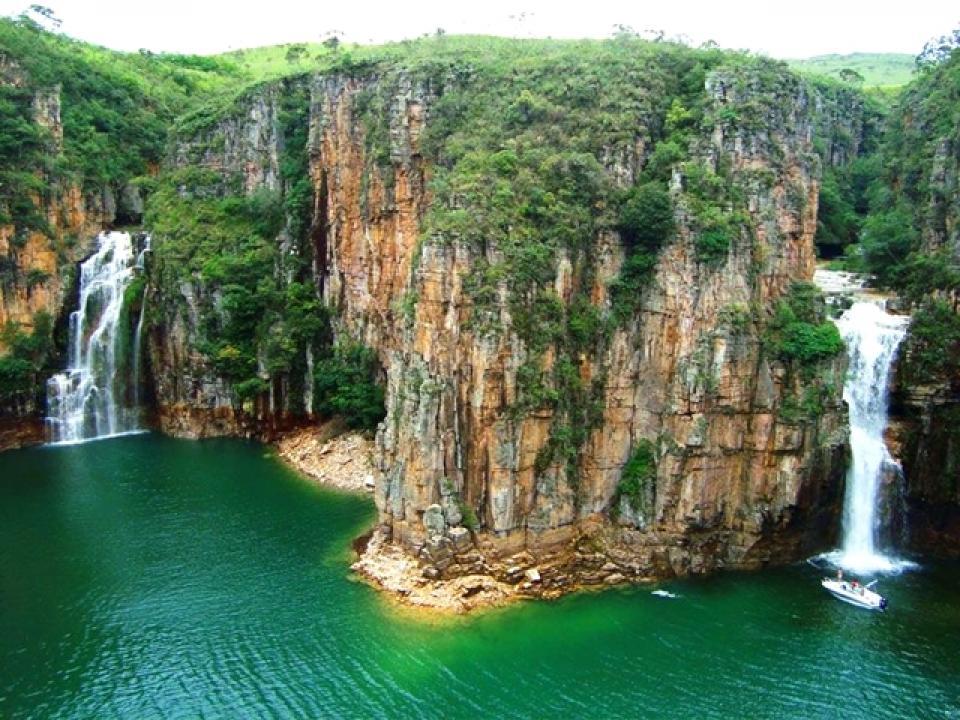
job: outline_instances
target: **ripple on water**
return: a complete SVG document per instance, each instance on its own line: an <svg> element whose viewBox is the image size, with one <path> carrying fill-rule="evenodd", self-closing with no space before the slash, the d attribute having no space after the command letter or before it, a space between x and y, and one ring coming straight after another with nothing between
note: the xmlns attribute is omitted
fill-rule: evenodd
<svg viewBox="0 0 960 720"><path fill-rule="evenodd" d="M675 599L654 596L647 587L568 597L553 603L530 603L464 619L428 623L393 611L366 585L349 581L348 553L341 551L373 516L369 500L320 492L266 457L258 445L236 442L188 443L140 435L103 444L0 454L0 674L0 717L192 717L415 717L419 718L664 717L886 718L941 715L960 701L958 565L931 565L883 580L892 609L884 615L867 613L832 600L819 586L820 570L800 567L669 583Z"/></svg>

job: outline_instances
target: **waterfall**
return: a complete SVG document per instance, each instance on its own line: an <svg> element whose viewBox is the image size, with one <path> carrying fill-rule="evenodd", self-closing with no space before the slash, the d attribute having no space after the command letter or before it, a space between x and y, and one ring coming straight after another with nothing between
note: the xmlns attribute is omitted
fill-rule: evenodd
<svg viewBox="0 0 960 720"><path fill-rule="evenodd" d="M142 342L142 332L144 323L148 292L145 288L140 305L140 311L133 342L133 375L132 379L133 395L133 407L136 409L140 407L141 401L140 392L141 388ZM136 260L135 268L141 273L145 271L145 261L146 255L150 250L151 237L145 236L143 246Z"/></svg>
<svg viewBox="0 0 960 720"><path fill-rule="evenodd" d="M849 406L850 436L852 462L847 478L844 505L842 548L829 556L835 564L858 573L890 572L897 569L903 562L884 555L878 545L881 521L877 511L880 501L881 480L884 470L896 465L888 450L883 436L887 424L888 388L890 370L900 343L905 335L909 317L892 315L886 312L883 300L858 299L836 322L847 347L849 366L842 396Z"/></svg>
<svg viewBox="0 0 960 720"><path fill-rule="evenodd" d="M136 400L131 404L125 369L132 368L139 381L139 333L143 318L142 312L135 341L129 352L132 357L125 356L123 338L125 328L120 327L125 290L143 264L143 251L136 259L133 241L128 233L112 232L99 234L97 251L80 265L80 295L78 309L69 316L68 368L47 381L48 417L48 439L53 443L74 443L134 432L139 429L139 411ZM139 391L134 387L133 395L136 399ZM144 252L150 247L147 240Z"/></svg>

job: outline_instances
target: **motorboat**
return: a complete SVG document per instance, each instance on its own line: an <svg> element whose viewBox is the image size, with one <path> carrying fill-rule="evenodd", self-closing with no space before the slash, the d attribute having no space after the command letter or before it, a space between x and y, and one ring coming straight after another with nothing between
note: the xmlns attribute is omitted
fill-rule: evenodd
<svg viewBox="0 0 960 720"><path fill-rule="evenodd" d="M887 607L887 600L872 589L877 581L864 585L854 580L824 578L821 583L822 587L838 599L861 608L882 611Z"/></svg>

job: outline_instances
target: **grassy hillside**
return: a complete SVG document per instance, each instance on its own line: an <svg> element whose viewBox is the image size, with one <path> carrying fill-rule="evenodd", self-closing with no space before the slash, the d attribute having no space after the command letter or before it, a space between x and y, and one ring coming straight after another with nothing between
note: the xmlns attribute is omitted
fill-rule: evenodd
<svg viewBox="0 0 960 720"><path fill-rule="evenodd" d="M794 59L786 61L791 67L803 73L826 76L836 79L841 79L840 70L851 69L863 77L863 87L868 88L897 88L905 85L912 79L915 66L914 55L887 53L855 53L847 55L831 54L802 59Z"/></svg>

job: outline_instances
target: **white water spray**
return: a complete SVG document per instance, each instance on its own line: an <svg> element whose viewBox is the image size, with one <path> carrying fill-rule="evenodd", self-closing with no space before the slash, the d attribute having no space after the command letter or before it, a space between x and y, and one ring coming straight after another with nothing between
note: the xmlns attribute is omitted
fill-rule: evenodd
<svg viewBox="0 0 960 720"><path fill-rule="evenodd" d="M909 317L892 315L886 312L884 300L867 300L856 301L836 322L848 349L849 367L843 395L849 406L850 432L852 463L847 477L843 524L843 542L840 550L828 556L833 563L857 573L892 572L903 566L903 562L883 554L878 546L881 519L877 514L883 468L897 464L889 453L883 436L887 424L888 386L890 370L899 345L905 336Z"/></svg>
<svg viewBox="0 0 960 720"><path fill-rule="evenodd" d="M144 324L148 293L148 289L145 289L141 300L139 317L134 337L133 352L133 375L132 384L134 396L133 403L135 409L140 407L141 400L140 393L141 386L142 344L142 332ZM151 249L151 238L147 235L144 239L143 247L137 258L135 268L141 273L145 272L145 261L146 255Z"/></svg>
<svg viewBox="0 0 960 720"><path fill-rule="evenodd" d="M78 310L70 315L68 369L49 378L47 385L48 409L48 439L55 444L75 443L139 431L139 410L136 402L130 404L126 391L125 373L119 372L127 363L118 363L118 351L122 351L118 322L121 316L125 290L134 277L137 267L142 268L143 253L135 259L133 242L129 233L112 232L99 235L97 252L80 265L80 298ZM130 350L135 375L139 375L139 336Z"/></svg>

